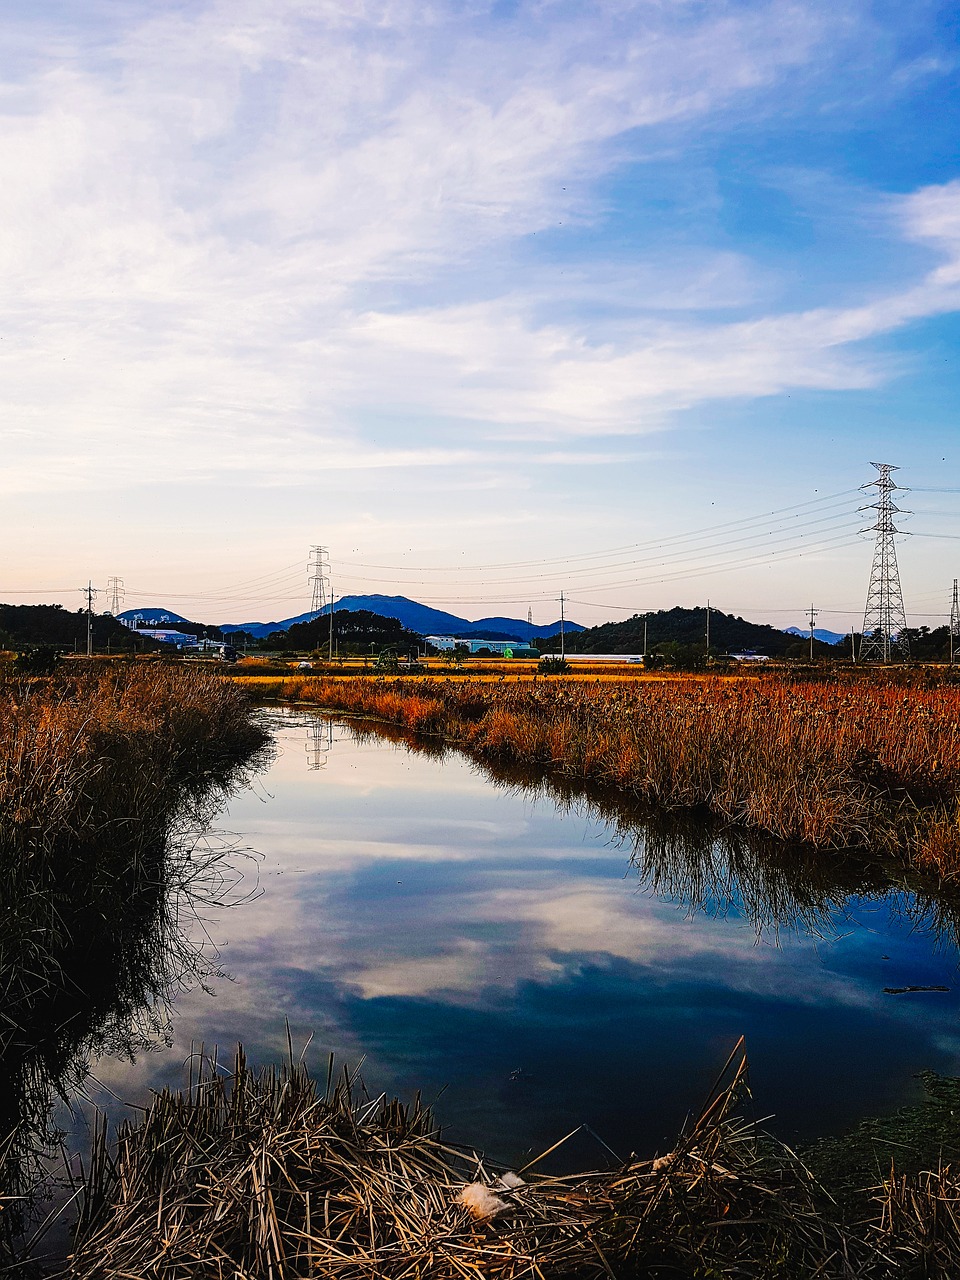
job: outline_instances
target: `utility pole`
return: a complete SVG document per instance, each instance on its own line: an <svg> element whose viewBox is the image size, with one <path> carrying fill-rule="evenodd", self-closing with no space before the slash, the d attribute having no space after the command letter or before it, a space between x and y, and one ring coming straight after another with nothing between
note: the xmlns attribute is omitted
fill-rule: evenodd
<svg viewBox="0 0 960 1280"><path fill-rule="evenodd" d="M332 590L332 583L331 581L329 621L328 661L332 662L334 654L334 596Z"/></svg>
<svg viewBox="0 0 960 1280"><path fill-rule="evenodd" d="M710 641L710 602L708 598L706 609L706 630L705 634L706 644L706 656L709 657Z"/></svg>
<svg viewBox="0 0 960 1280"><path fill-rule="evenodd" d="M124 586L123 579L115 576L109 578L107 582L106 591L108 598L108 605L107 612L116 617L122 610L124 599Z"/></svg>
<svg viewBox="0 0 960 1280"><path fill-rule="evenodd" d="M647 652L647 638L648 616L644 614L643 648L643 653L642 655L645 659Z"/></svg>
<svg viewBox="0 0 960 1280"><path fill-rule="evenodd" d="M809 614L809 656L811 663L814 657L815 621L819 611L811 603Z"/></svg>
<svg viewBox="0 0 960 1280"><path fill-rule="evenodd" d="M891 472L898 467L874 462L879 475L877 479L861 486L864 490L877 488L877 502L861 507L861 511L873 510L877 512L876 523L864 531L876 531L875 548L865 608L860 660L890 662L894 647L898 649L903 657L909 656L906 622L896 554L895 536L903 532L895 527L894 516L902 511L893 501L893 492L905 490L891 479Z"/></svg>
<svg viewBox="0 0 960 1280"><path fill-rule="evenodd" d="M953 581L953 590L950 620L950 664L954 665L960 655L960 600L958 600L958 581L955 577Z"/></svg>
<svg viewBox="0 0 960 1280"><path fill-rule="evenodd" d="M79 589L86 599L86 619L87 625L86 654L88 658L93 656L93 600L98 593L97 589L92 588L92 584L89 580L87 587Z"/></svg>
<svg viewBox="0 0 960 1280"><path fill-rule="evenodd" d="M561 659L565 659L565 625L564 602L564 594L561 590L560 601L561 612L560 625Z"/></svg>

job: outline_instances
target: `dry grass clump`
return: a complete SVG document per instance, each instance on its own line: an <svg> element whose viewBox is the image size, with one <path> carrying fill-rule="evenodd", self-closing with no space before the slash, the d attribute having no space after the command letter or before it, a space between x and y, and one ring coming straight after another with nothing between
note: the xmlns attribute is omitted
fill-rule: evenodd
<svg viewBox="0 0 960 1280"><path fill-rule="evenodd" d="M883 1241L885 1249L901 1268L903 1275L923 1277L927 1280L954 1280L960 1270L960 1169L948 1164L912 1177L898 1175L894 1167L879 1190L877 1200L882 1215L876 1232Z"/></svg>
<svg viewBox="0 0 960 1280"><path fill-rule="evenodd" d="M736 1113L746 1088L746 1063L740 1043L706 1105L668 1154L601 1171L568 1176L538 1175L534 1163L515 1174L493 1166L471 1149L448 1146L422 1104L367 1098L355 1078L330 1073L322 1092L300 1063L254 1074L239 1051L231 1073L205 1062L186 1091L160 1093L138 1121L123 1124L114 1148L98 1133L72 1258L63 1276L78 1280L281 1280L311 1276L350 1280L482 1280L704 1277L887 1280L915 1275L945 1279L960 1268L956 1179L947 1168L903 1179L894 1171L876 1192L869 1220L847 1225L797 1156Z"/></svg>
<svg viewBox="0 0 960 1280"><path fill-rule="evenodd" d="M0 680L0 1209L0 1262L36 1174L35 1157L44 1140L51 1087L64 1081L93 1028L130 1015L168 974L164 906L170 881L171 832L200 822L201 795L215 782L224 783L234 765L267 739L243 694L215 676L163 666L97 663L88 670L40 680ZM181 880L193 873L181 866Z"/></svg>
<svg viewBox="0 0 960 1280"><path fill-rule="evenodd" d="M145 880L156 883L170 823L185 803L267 739L242 693L214 676L160 666L132 667L124 665L41 681L0 683L0 1004L0 1055L15 1041L36 995L63 971L65 958L125 910Z"/></svg>
<svg viewBox="0 0 960 1280"><path fill-rule="evenodd" d="M642 800L669 808L704 806L728 822L766 831L780 838L831 848L866 848L950 878L960 877L960 688L953 684L906 688L879 681L790 683L773 678L734 682L716 678L650 682L575 683L553 680L522 684L389 679L318 680L286 681L283 697L383 719L417 732L435 733L486 758L544 765L566 776L621 787Z"/></svg>

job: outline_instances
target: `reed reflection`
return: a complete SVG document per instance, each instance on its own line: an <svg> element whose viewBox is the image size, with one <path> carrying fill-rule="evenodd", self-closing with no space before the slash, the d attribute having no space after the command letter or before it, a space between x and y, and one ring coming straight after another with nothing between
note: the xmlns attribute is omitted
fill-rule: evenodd
<svg viewBox="0 0 960 1280"><path fill-rule="evenodd" d="M0 919L20 918L21 926L0 936L0 989L4 996L0 1028L0 1267L21 1265L40 1200L61 1199L50 1179L59 1137L53 1119L55 1104L82 1090L91 1059L102 1054L125 1058L169 1044L171 1004L182 991L204 985L219 973L218 955L203 924L210 913L248 900L254 892L239 866L251 856L214 830L213 823L225 804L270 757L263 751L244 767L230 768L182 793L166 825L139 839L138 859L121 884L91 883L87 895L25 902L22 883L0 889ZM32 948L23 950L24 918L33 921Z"/></svg>
<svg viewBox="0 0 960 1280"><path fill-rule="evenodd" d="M908 884L902 867L846 859L841 851L787 845L755 832L726 825L705 811L667 811L639 803L624 791L582 784L545 770L471 759L474 767L498 789L555 805L559 811L606 824L612 843L623 848L644 892L674 902L689 915L721 916L733 914L750 923L758 939L776 942L783 933L830 939L845 927L851 902L880 904L893 919L930 938L936 946L960 947L960 896L926 891L921 880ZM414 736L390 725L360 720L341 720L354 740L386 739L414 753L438 761L457 751L439 739Z"/></svg>

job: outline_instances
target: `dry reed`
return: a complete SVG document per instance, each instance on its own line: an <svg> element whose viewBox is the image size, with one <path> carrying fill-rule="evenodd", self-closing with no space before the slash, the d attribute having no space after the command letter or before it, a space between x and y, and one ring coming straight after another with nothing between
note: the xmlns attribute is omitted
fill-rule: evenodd
<svg viewBox="0 0 960 1280"><path fill-rule="evenodd" d="M576 683L552 680L521 684L429 680L301 678L284 682L280 696L392 722L414 732L437 734L483 758L542 765L567 777L620 787L640 799L666 808L705 807L727 822L765 831L779 838L827 848L854 848L896 859L950 881L960 877L960 687L902 687L881 683L788 683L774 678L734 682L716 678L663 682Z"/></svg>
<svg viewBox="0 0 960 1280"><path fill-rule="evenodd" d="M267 739L243 694L218 678L160 665L99 664L87 671L65 672L47 680L0 680L0 1200L9 1206L0 1216L0 1262L18 1228L38 1172L36 1159L50 1135L46 1128L50 1093L79 1073L92 1035L102 1042L114 1025L130 1023L181 966L164 916L173 854L182 855L181 879L192 877L188 848L170 843L173 831L201 825L202 794L215 782L224 783L237 763Z"/></svg>
<svg viewBox="0 0 960 1280"><path fill-rule="evenodd" d="M0 1056L17 1035L35 995L63 970L63 961L99 929L110 926L145 880L156 884L171 821L191 799L267 739L241 693L215 677L158 666L123 666L40 682L8 681L0 686L0 930Z"/></svg>
<svg viewBox="0 0 960 1280"><path fill-rule="evenodd" d="M703 1108L668 1154L586 1174L557 1176L535 1172L540 1159L513 1176L467 1148L449 1146L421 1104L368 1098L354 1078L330 1071L322 1091L300 1063L254 1074L239 1051L231 1073L203 1061L186 1091L159 1093L138 1121L123 1123L114 1146L98 1132L73 1254L63 1276L75 1280L277 1280L317 1275L339 1280L495 1280L621 1277L726 1277L884 1280L913 1275L947 1278L960 1264L956 1178L948 1168L903 1179L894 1171L877 1191L869 1220L843 1225L832 1202L795 1154L737 1113L748 1081L741 1041Z"/></svg>

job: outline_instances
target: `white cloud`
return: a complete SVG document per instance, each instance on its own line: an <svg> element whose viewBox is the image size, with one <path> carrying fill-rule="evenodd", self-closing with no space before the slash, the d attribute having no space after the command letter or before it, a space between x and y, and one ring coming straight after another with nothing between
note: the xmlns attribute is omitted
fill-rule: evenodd
<svg viewBox="0 0 960 1280"><path fill-rule="evenodd" d="M328 468L330 440L339 441L332 466L383 467L463 463L459 452L370 446L358 415L365 406L404 406L409 412L532 433L637 429L657 425L691 359L663 356L669 341L639 334L598 346L577 324L538 324L534 312L542 300L519 283L507 296L467 305L448 303L458 270L538 230L603 215L591 182L618 162L629 131L708 115L808 60L827 24L806 6L775 2L706 18L648 3L529 13L498 22L487 11L401 5L222 4L149 16L130 8L127 25L90 27L37 45L29 72L9 82L0 102L0 266L4 416L11 423L4 484L13 489L57 487L93 478L204 481L216 470L292 480ZM433 300L410 309L402 293L415 284Z"/></svg>
<svg viewBox="0 0 960 1280"><path fill-rule="evenodd" d="M154 483L336 484L343 471L456 470L478 489L522 483L508 477L539 460L567 465L613 458L588 446L505 452L504 440L547 441L662 431L676 412L710 399L773 396L791 388L848 389L877 386L890 370L856 345L957 305L960 252L957 184L918 192L894 206L903 234L949 256L924 279L852 307L776 312L744 255L700 248L680 262L652 253L625 272L616 262L570 263L569 285L528 252L533 233L600 224L606 211L597 183L668 125L715 120L814 68L856 13L782 2L703 9L646 2L521 10L518 18L498 19L484 6L244 2L170 10L104 8L68 36L43 28L28 60L22 29L13 44L21 63L0 96L0 356L6 493L149 481Z"/></svg>

